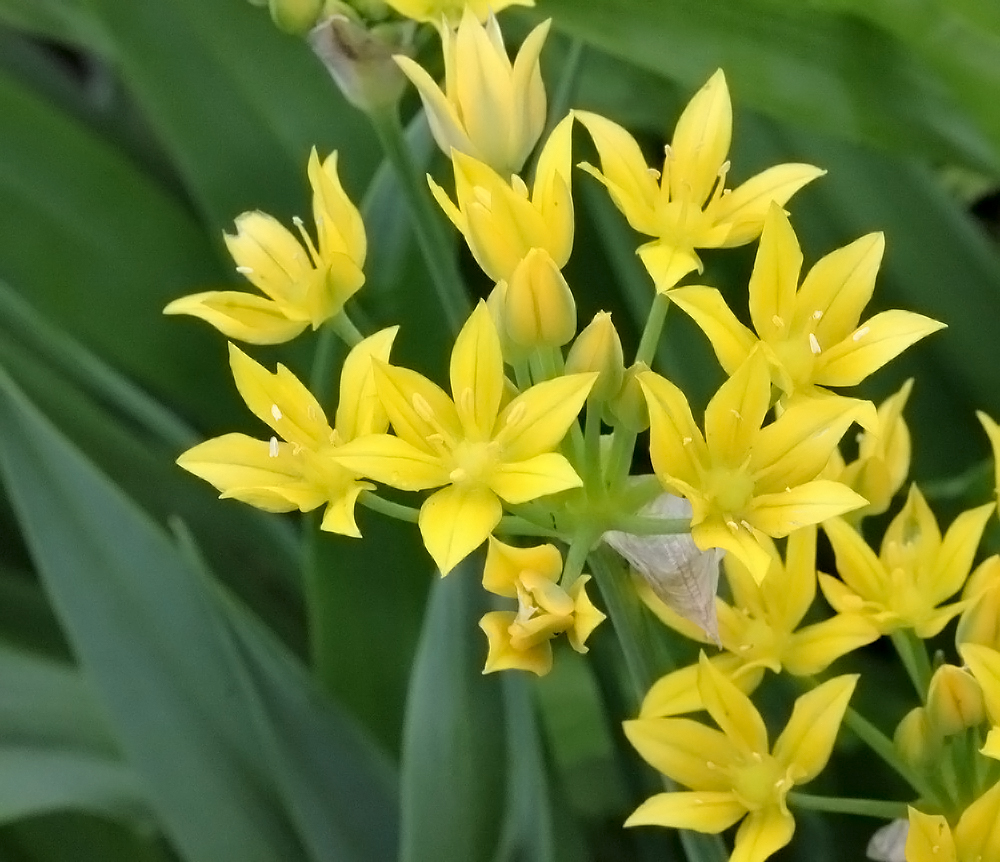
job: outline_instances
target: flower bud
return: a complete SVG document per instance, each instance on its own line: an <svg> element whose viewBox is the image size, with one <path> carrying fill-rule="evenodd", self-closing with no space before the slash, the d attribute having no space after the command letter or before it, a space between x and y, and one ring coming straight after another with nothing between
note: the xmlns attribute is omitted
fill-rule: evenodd
<svg viewBox="0 0 1000 862"><path fill-rule="evenodd" d="M638 375L650 370L648 365L640 362L634 364L626 370L622 385L617 396L610 403L611 424L619 424L634 433L640 433L648 428L650 423L647 403L638 381Z"/></svg>
<svg viewBox="0 0 1000 862"><path fill-rule="evenodd" d="M1000 651L1000 555L994 555L980 564L970 577L963 592L963 598L972 601L960 618L956 633L956 645L967 643L976 643Z"/></svg>
<svg viewBox="0 0 1000 862"><path fill-rule="evenodd" d="M324 5L322 0L268 0L268 6L273 22L282 30L293 35L301 35L307 32L315 25Z"/></svg>
<svg viewBox="0 0 1000 862"><path fill-rule="evenodd" d="M532 248L515 270L507 286L505 301L507 331L513 341L524 347L560 347L572 339L576 331L576 311L575 300L562 274L548 253L542 249Z"/></svg>
<svg viewBox="0 0 1000 862"><path fill-rule="evenodd" d="M894 744L897 751L906 763L912 766L919 767L928 761L935 753L938 741L933 735L928 719L926 710L922 707L917 707L906 714L897 727L894 736Z"/></svg>
<svg viewBox="0 0 1000 862"><path fill-rule="evenodd" d="M599 312L592 321L577 337L569 352L566 362L566 374L596 372L600 375L591 391L591 398L597 401L607 401L614 397L621 388L625 373L622 347L619 336L608 312Z"/></svg>
<svg viewBox="0 0 1000 862"><path fill-rule="evenodd" d="M952 736L983 722L986 718L983 694L979 684L972 675L958 667L946 664L941 666L933 675L929 688L926 711L928 722L938 734L944 737Z"/></svg>

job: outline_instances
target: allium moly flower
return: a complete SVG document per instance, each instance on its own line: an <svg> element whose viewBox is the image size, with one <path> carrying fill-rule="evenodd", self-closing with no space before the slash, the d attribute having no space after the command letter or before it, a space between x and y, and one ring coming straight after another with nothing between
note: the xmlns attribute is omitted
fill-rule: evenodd
<svg viewBox="0 0 1000 862"><path fill-rule="evenodd" d="M833 546L840 579L820 574L820 584L826 598L839 613L862 613L884 634L912 627L920 638L932 638L956 615L968 606L967 600L939 606L961 589L967 578L985 525L995 506L992 502L958 515L943 538L934 516L918 488L913 485L903 508L885 531L879 556L872 550L858 531L839 518L827 521L823 526Z"/></svg>
<svg viewBox="0 0 1000 862"><path fill-rule="evenodd" d="M814 779L828 762L839 728L858 676L838 676L797 699L790 719L771 749L763 720L747 696L702 655L698 680L701 700L721 731L687 718L642 718L624 723L626 735L643 758L659 771L689 790L661 793L644 802L627 820L625 826L656 825L718 834L741 820L730 862L762 862L790 842L796 825L785 801L790 790Z"/></svg>
<svg viewBox="0 0 1000 862"><path fill-rule="evenodd" d="M250 410L276 433L267 442L236 433L208 440L180 455L178 465L214 485L225 498L234 498L267 511L282 512L297 510L306 512L327 503L321 529L355 537L361 536L354 518L355 503L362 490L375 488L357 473L340 465L330 457L341 445L357 436L383 432L388 426L388 418L377 397L372 370L372 359L387 361L397 326L373 334L353 348L343 364L339 402L333 429L329 425L322 408L305 386L280 363L274 375L230 344L230 361L237 387Z"/></svg>
<svg viewBox="0 0 1000 862"><path fill-rule="evenodd" d="M953 828L944 816L928 814L909 807L909 827L905 847L905 862L993 862L998 856L1000 845L1000 781L967 807Z"/></svg>
<svg viewBox="0 0 1000 862"><path fill-rule="evenodd" d="M562 571L562 558L557 548L550 544L526 548L509 546L491 537L483 577L484 588L497 595L518 600L517 611L497 611L486 614L479 623L489 640L489 650L484 673L508 669L528 670L540 676L548 673L552 665L552 638L564 632L573 649L581 653L588 652L585 641L605 617L590 601L584 590L590 576L582 575L566 590L557 583Z"/></svg>
<svg viewBox="0 0 1000 862"><path fill-rule="evenodd" d="M978 644L967 643L960 646L961 656L981 688L986 712L992 726L981 752L988 757L1000 760L1000 651Z"/></svg>
<svg viewBox="0 0 1000 862"><path fill-rule="evenodd" d="M764 538L763 543L772 558L766 577L759 584L739 560L729 555L725 560L724 568L732 597L732 604L716 598L719 640L725 652L709 660L746 693L757 687L766 669L778 674L783 671L799 677L819 674L838 658L877 639L880 632L861 615L842 614L799 628L816 595L816 526L800 528L789 536L784 561L773 542ZM666 716L698 711L704 708L697 685L697 666L691 666L669 673L653 685L643 702L640 717ZM647 599L647 604L668 625L689 636L697 633L682 625L662 605Z"/></svg>
<svg viewBox="0 0 1000 862"><path fill-rule="evenodd" d="M397 436L374 434L353 440L338 449L334 457L344 467L388 485L411 492L446 486L426 499L420 510L419 526L426 548L444 575L490 536L502 516L501 500L516 505L583 484L570 463L555 451L579 414L597 374L565 375L532 387L504 406L503 362L498 334L485 304L480 302L456 339L450 362L450 379L453 398L418 372L374 361L374 376L378 394Z"/></svg>
<svg viewBox="0 0 1000 862"><path fill-rule="evenodd" d="M484 21L491 14L497 13L512 5L533 6L535 0L383 0L392 8L402 15L413 20L438 25L443 19L452 24L457 24L467 9L480 21Z"/></svg>
<svg viewBox="0 0 1000 862"><path fill-rule="evenodd" d="M865 505L865 499L838 482L816 478L857 414L857 407L830 399L794 406L764 428L762 424L770 404L771 383L766 357L755 350L711 399L705 413L705 435L696 425L686 398L680 389L652 371L639 377L648 405L651 426L650 450L654 471L666 489L687 498L693 507L691 535L700 549L724 548L743 562L757 581L763 578L773 559L762 542L762 536L784 537L798 529Z"/></svg>
<svg viewBox="0 0 1000 862"><path fill-rule="evenodd" d="M546 95L539 68L539 58L550 24L547 20L536 27L525 40L513 64L509 61L497 19L492 15L481 25L471 7L467 6L456 32L446 27L441 32L445 67L445 79L443 91L419 64L405 55L396 55L395 61L419 91L435 141L447 156L456 150L488 165L503 177L520 171L543 130L546 117Z"/></svg>
<svg viewBox="0 0 1000 862"><path fill-rule="evenodd" d="M977 416L987 433L989 438L994 459L995 492L1000 500L1000 425L987 414L981 411L977 411Z"/></svg>
<svg viewBox="0 0 1000 862"><path fill-rule="evenodd" d="M782 391L782 404L787 407L799 400L831 396L827 387L855 386L919 339L944 327L942 323L909 311L889 310L860 323L861 314L871 297L884 246L882 234L870 234L820 259L798 287L803 254L787 217L780 207L773 204L768 211L749 287L750 316L756 333L741 324L716 289L702 286L683 287L671 292L671 299L705 332L724 370L731 375L759 343L771 362L774 381ZM862 421L869 428L874 422L873 414Z"/></svg>
<svg viewBox="0 0 1000 862"><path fill-rule="evenodd" d="M614 202L637 231L656 238L638 251L659 292L671 290L686 274L703 268L695 249L741 246L759 237L770 203L783 205L803 186L826 172L805 164L788 164L771 167L731 191L725 187L730 164L727 160L732 135L732 108L724 74L720 69L692 99L678 119L671 144L667 147L662 172L649 168L637 142L624 128L597 114L576 111L576 116L590 132L601 159L601 171L587 164L581 165L606 186Z"/></svg>
<svg viewBox="0 0 1000 862"><path fill-rule="evenodd" d="M258 211L241 214L236 220L237 234L224 237L239 272L266 296L234 291L211 291L183 297L170 303L163 311L168 314L189 314L205 320L230 338L258 344L272 344L291 340L308 326L317 329L324 321L340 312L345 302L365 283L362 268L366 254L366 237L361 216L342 188L338 177L336 151L321 163L314 148L309 159L308 173L313 192L313 212L319 245L314 244L300 220L296 219L301 241L270 215Z"/></svg>

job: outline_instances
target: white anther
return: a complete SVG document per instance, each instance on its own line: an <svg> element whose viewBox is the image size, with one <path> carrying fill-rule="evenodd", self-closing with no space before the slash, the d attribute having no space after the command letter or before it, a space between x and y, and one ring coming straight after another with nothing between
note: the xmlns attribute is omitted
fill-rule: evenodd
<svg viewBox="0 0 1000 862"><path fill-rule="evenodd" d="M739 526L734 520L730 520L726 522L727 527L733 532L739 532Z"/></svg>
<svg viewBox="0 0 1000 862"><path fill-rule="evenodd" d="M715 763L711 761L707 761L706 764L706 768L709 770L715 770L717 767Z"/></svg>
<svg viewBox="0 0 1000 862"><path fill-rule="evenodd" d="M821 347L817 338L814 333L809 333L809 343L811 351L814 355L819 355L821 352Z"/></svg>
<svg viewBox="0 0 1000 862"><path fill-rule="evenodd" d="M687 445L691 444L693 441L692 437L687 436L683 438L682 439L682 443L683 445Z"/></svg>
<svg viewBox="0 0 1000 862"><path fill-rule="evenodd" d="M736 419L742 421L742 416L740 412L733 407L730 412Z"/></svg>
<svg viewBox="0 0 1000 862"><path fill-rule="evenodd" d="M819 321L818 320L822 319L824 312L818 309L812 313L812 319Z"/></svg>
<svg viewBox="0 0 1000 862"><path fill-rule="evenodd" d="M852 337L853 342L857 342L865 336L870 332L870 327L864 326L857 330Z"/></svg>
<svg viewBox="0 0 1000 862"><path fill-rule="evenodd" d="M517 404L510 410L505 419L505 425L509 426L520 423L525 417L527 409L523 401Z"/></svg>
<svg viewBox="0 0 1000 862"><path fill-rule="evenodd" d="M743 644L738 647L740 652L747 652L751 650L752 646L749 644Z"/></svg>
<svg viewBox="0 0 1000 862"><path fill-rule="evenodd" d="M454 483L458 483L464 481L469 477L465 469L459 467L454 469L449 475L449 479Z"/></svg>
<svg viewBox="0 0 1000 862"><path fill-rule="evenodd" d="M272 404L271 410L271 414L275 421L280 421L283 417L282 411L280 409L277 404Z"/></svg>
<svg viewBox="0 0 1000 862"><path fill-rule="evenodd" d="M315 408L310 404L307 408L307 417L311 420L316 420L316 412Z"/></svg>
<svg viewBox="0 0 1000 862"><path fill-rule="evenodd" d="M753 531L751 525L745 520L741 520L741 524L748 532L752 533Z"/></svg>
<svg viewBox="0 0 1000 862"><path fill-rule="evenodd" d="M269 444L269 456L272 458L277 458L279 454L279 442L277 437L271 436Z"/></svg>
<svg viewBox="0 0 1000 862"><path fill-rule="evenodd" d="M236 272L244 275L248 275L253 273L253 268L248 266L236 266Z"/></svg>
<svg viewBox="0 0 1000 862"><path fill-rule="evenodd" d="M427 402L425 398L418 393L414 393L411 398L411 403L415 411L421 419L429 422L433 420L435 415L431 405Z"/></svg>
<svg viewBox="0 0 1000 862"><path fill-rule="evenodd" d="M304 227L304 223L302 218L296 215L292 219L293 224L300 228Z"/></svg>

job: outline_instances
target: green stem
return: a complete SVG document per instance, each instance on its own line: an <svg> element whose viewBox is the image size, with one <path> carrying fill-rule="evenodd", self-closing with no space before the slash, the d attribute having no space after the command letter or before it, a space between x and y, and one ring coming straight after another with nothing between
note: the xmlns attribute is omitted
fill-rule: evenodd
<svg viewBox="0 0 1000 862"><path fill-rule="evenodd" d="M601 424L600 412L602 407L598 402L589 400L586 406L586 412L584 430L584 446L583 471L582 475L589 497L596 493L603 497L605 490L603 481L600 434Z"/></svg>
<svg viewBox="0 0 1000 862"><path fill-rule="evenodd" d="M350 347L354 347L364 339L364 336L355 325L345 311L343 311L332 319L331 325L336 334Z"/></svg>
<svg viewBox="0 0 1000 862"><path fill-rule="evenodd" d="M560 584L564 589L568 589L582 573L587 561L588 554L598 538L597 534L589 530L581 529L574 536L569 546L564 565Z"/></svg>
<svg viewBox="0 0 1000 862"><path fill-rule="evenodd" d="M334 318L327 322L318 332L314 351L309 380L309 390L321 404L327 404L333 397L335 368L338 351L337 334L333 322Z"/></svg>
<svg viewBox="0 0 1000 862"><path fill-rule="evenodd" d="M401 184L411 215L411 221L418 243L434 284L442 309L453 332L458 332L470 313L470 305L464 282L459 271L454 251L441 221L442 217L430 193L425 177L420 175L411 157L395 106L369 115L387 158L392 165Z"/></svg>
<svg viewBox="0 0 1000 862"><path fill-rule="evenodd" d="M691 529L691 519L672 519L660 518L638 515L622 515L616 517L610 528L616 530L640 536L651 535L676 535L689 533Z"/></svg>
<svg viewBox="0 0 1000 862"><path fill-rule="evenodd" d="M827 812L852 814L890 820L907 818L907 804L903 802L819 796L795 791L791 791L786 798L791 806L802 809Z"/></svg>
<svg viewBox="0 0 1000 862"><path fill-rule="evenodd" d="M418 523L419 509L389 501L369 491L363 491L357 500L360 504L371 510L395 519L411 523Z"/></svg>
<svg viewBox="0 0 1000 862"><path fill-rule="evenodd" d="M924 642L918 638L912 629L903 629L893 632L890 636L893 644L922 702L926 702L932 671L931 665Z"/></svg>
<svg viewBox="0 0 1000 862"><path fill-rule="evenodd" d="M637 434L622 427L616 427L613 432L608 469L609 488L619 489L628 477L630 472Z"/></svg>
<svg viewBox="0 0 1000 862"><path fill-rule="evenodd" d="M668 297L664 294L655 294L635 358L635 362L651 365L662 333L670 303Z"/></svg>

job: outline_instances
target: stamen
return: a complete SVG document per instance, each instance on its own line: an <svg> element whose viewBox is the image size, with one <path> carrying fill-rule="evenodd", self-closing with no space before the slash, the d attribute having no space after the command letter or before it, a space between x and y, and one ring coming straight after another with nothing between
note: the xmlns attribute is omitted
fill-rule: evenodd
<svg viewBox="0 0 1000 862"><path fill-rule="evenodd" d="M271 410L271 414L275 421L280 421L283 417L282 411L280 409L277 404L272 404Z"/></svg>
<svg viewBox="0 0 1000 862"><path fill-rule="evenodd" d="M246 266L236 266L236 272L240 274L247 275L252 274L254 271L252 267Z"/></svg>
<svg viewBox="0 0 1000 862"><path fill-rule="evenodd" d="M524 402L520 402L510 410L505 420L505 425L509 426L519 424L525 417L527 410Z"/></svg>
<svg viewBox="0 0 1000 862"><path fill-rule="evenodd" d="M809 333L809 343L811 351L814 355L819 355L821 352L821 347L817 338L814 333Z"/></svg>
<svg viewBox="0 0 1000 862"><path fill-rule="evenodd" d="M682 439L682 445L689 445L693 442L693 438L689 437L691 436L687 436L683 438Z"/></svg>
<svg viewBox="0 0 1000 862"><path fill-rule="evenodd" d="M475 413L475 395L471 387L465 387L461 392L459 396L459 402L460 408L466 415L473 416Z"/></svg>
<svg viewBox="0 0 1000 862"><path fill-rule="evenodd" d="M817 309L812 313L812 319L817 320L821 320L825 313L821 310Z"/></svg>
<svg viewBox="0 0 1000 862"><path fill-rule="evenodd" d="M427 422L433 422L436 417L432 408L425 398L418 393L414 393L411 398L411 405L420 418Z"/></svg>
<svg viewBox="0 0 1000 862"><path fill-rule="evenodd" d="M468 479L468 474L466 470L460 467L454 469L449 475L449 479L454 483L460 483Z"/></svg>
<svg viewBox="0 0 1000 862"><path fill-rule="evenodd" d="M277 458L279 454L279 442L277 437L271 436L269 443L269 457L273 458Z"/></svg>
<svg viewBox="0 0 1000 862"><path fill-rule="evenodd" d="M743 418L740 412L737 409L733 408L729 411L738 421L742 421Z"/></svg>
<svg viewBox="0 0 1000 862"><path fill-rule="evenodd" d="M739 526L734 520L730 520L726 522L727 527L733 532L739 532Z"/></svg>
<svg viewBox="0 0 1000 862"><path fill-rule="evenodd" d="M314 245L311 238L305 228L303 220L298 216L294 216L292 220L298 230L312 261L314 267L319 269L321 261L320 255Z"/></svg>
<svg viewBox="0 0 1000 862"><path fill-rule="evenodd" d="M752 534L753 530L752 526L745 520L741 520L741 524L746 530Z"/></svg>
<svg viewBox="0 0 1000 862"><path fill-rule="evenodd" d="M858 342L862 338L867 335L870 331L870 326L864 326L856 331L852 337L853 342Z"/></svg>
<svg viewBox="0 0 1000 862"><path fill-rule="evenodd" d="M523 180L520 176L513 174L511 177L511 185L515 192L521 197L526 200L529 199L529 193L528 188Z"/></svg>
<svg viewBox="0 0 1000 862"><path fill-rule="evenodd" d="M718 768L717 767L715 763L711 761L707 761L706 764L706 768L710 770L714 770Z"/></svg>

